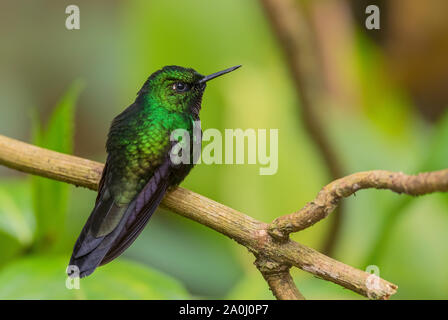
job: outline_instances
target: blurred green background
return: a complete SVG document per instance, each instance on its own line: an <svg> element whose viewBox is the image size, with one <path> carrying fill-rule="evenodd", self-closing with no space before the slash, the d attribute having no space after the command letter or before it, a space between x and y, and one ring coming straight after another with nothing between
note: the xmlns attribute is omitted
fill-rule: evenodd
<svg viewBox="0 0 448 320"><path fill-rule="evenodd" d="M0 3L0 134L60 151L103 162L105 158L105 141L111 119L134 101L136 93L150 74L161 67L174 64L194 68L205 75L240 63L244 68L209 85L204 96L201 118L203 128L279 128L279 167L276 175L259 176L259 165L198 165L181 185L265 222L299 209L313 199L322 186L331 181L325 162L303 125L299 95L295 90L284 55L259 2L255 0L191 1L8 1ZM321 105L315 111L346 174L364 170L381 169L414 173L447 168L448 150L448 89L448 21L440 15L448 9L445 1L395 1L387 5L381 0L382 30L365 32L365 1L304 1L316 39L325 87ZM92 208L96 196L94 192L41 178L26 175L0 167L0 299L179 299L192 298L269 299L273 298L248 251L227 238L194 222L159 209L140 237L121 257L82 280L80 291L65 288L65 270L75 241ZM398 285L400 289L393 299L448 299L448 194L437 194L414 198L385 191L367 190L358 193L346 201L340 233L331 256L343 262L364 270L369 265L378 265L382 277ZM358 299L358 295L294 268L292 274L302 293L309 299ZM311 228L294 235L293 239L319 250L323 247L333 220L331 216ZM77 3L81 13L81 30L68 31L65 27L65 7Z"/></svg>

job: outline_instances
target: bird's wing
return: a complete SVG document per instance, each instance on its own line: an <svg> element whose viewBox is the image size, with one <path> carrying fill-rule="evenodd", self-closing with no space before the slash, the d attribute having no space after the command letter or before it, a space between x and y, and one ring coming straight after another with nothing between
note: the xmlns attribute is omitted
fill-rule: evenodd
<svg viewBox="0 0 448 320"><path fill-rule="evenodd" d="M103 182L95 207L88 219L75 245L73 253L69 264L79 267L79 274L72 275L83 277L92 273L98 265L103 265L111 261L121 254L126 248L130 246L143 229L151 216L158 206L168 188L171 164L169 157L167 159L155 170L153 175L139 194L126 206L121 206L117 205L108 190L106 183ZM102 179L107 181L108 177L108 171L106 166ZM107 230L112 228L110 226L114 227L109 233L105 234L101 230Z"/></svg>
<svg viewBox="0 0 448 320"><path fill-rule="evenodd" d="M140 234L155 210L156 210L169 186L171 167L171 162L169 156L162 165L157 169L152 177L143 189L134 200L131 204L133 207L132 211L126 221L126 223L100 264L103 265L111 261L117 257L133 243L138 235Z"/></svg>

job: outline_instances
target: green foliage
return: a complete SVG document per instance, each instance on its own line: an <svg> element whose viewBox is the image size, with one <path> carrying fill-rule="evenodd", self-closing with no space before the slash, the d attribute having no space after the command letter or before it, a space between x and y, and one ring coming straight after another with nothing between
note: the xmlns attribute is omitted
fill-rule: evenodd
<svg viewBox="0 0 448 320"><path fill-rule="evenodd" d="M33 241L34 228L35 222L31 204L31 197L29 183L25 181L20 181L9 179L1 182L0 187L0 267L19 255L25 250L31 246Z"/></svg>
<svg viewBox="0 0 448 320"><path fill-rule="evenodd" d="M49 245L55 241L61 231L61 226L64 225L67 208L69 189L67 184L40 177L32 176L32 194L34 210L37 222L36 239L40 245ZM39 122L34 119L34 134L33 141L36 145L56 151L69 154L73 153L74 118L76 102L82 87L81 83L78 81L72 84L55 108L51 116L45 129L41 128Z"/></svg>
<svg viewBox="0 0 448 320"><path fill-rule="evenodd" d="M401 220L401 216L407 212L410 205L414 203L418 198L406 196L395 200L387 210L376 240L366 260L365 265L368 265L374 262L378 263L384 255L393 235L393 232ZM428 147L426 152L422 153L421 163L415 171L415 173L445 169L447 165L448 153L448 149L445 147L448 140L448 112L437 124L432 135L429 139ZM448 195L444 194L442 197L448 204Z"/></svg>
<svg viewBox="0 0 448 320"><path fill-rule="evenodd" d="M362 105L369 120L379 129L378 131L387 135L395 139L403 135L408 128L409 123L412 119L412 113L409 112L410 104L405 94L401 92L399 86L394 83L386 71L386 60L381 50L368 40L366 35L359 31L356 35L356 42L357 48L356 53L358 57L358 61L356 61L358 72L358 78L360 82Z"/></svg>
<svg viewBox="0 0 448 320"><path fill-rule="evenodd" d="M160 273L133 262L122 260L105 266L91 276L79 280L79 289L67 289L66 284L74 284L73 280L68 280L65 271L67 261L66 257L39 255L24 258L10 264L0 271L0 299L184 299L189 296L179 283Z"/></svg>
<svg viewBox="0 0 448 320"><path fill-rule="evenodd" d="M29 184L23 181L17 181L10 179L10 181L4 181L0 183L0 230L17 240L19 244L25 247L31 244L33 239L34 219L30 205L30 199Z"/></svg>
<svg viewBox="0 0 448 320"><path fill-rule="evenodd" d="M424 162L421 167L421 171L441 170L447 168L448 158L448 150L447 146L448 136L448 111L438 122L435 127L430 143L428 145L428 149L423 156L424 158Z"/></svg>

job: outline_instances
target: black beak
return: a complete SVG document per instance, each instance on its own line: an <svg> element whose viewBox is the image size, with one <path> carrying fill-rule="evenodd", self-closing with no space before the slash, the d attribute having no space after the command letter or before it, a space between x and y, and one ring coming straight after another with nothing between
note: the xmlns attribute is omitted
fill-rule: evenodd
<svg viewBox="0 0 448 320"><path fill-rule="evenodd" d="M201 84L213 79L222 75L228 73L237 69L242 66L240 65L238 65L233 67L214 73L210 75L205 76L198 82Z"/></svg>

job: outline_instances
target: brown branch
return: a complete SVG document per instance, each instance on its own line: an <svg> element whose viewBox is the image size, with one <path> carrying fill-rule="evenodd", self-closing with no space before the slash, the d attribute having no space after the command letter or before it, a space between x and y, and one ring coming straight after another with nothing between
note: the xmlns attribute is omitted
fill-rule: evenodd
<svg viewBox="0 0 448 320"><path fill-rule="evenodd" d="M267 233L269 225L212 200L180 187L167 194L163 200L162 205L170 210L213 229L225 235L243 245L256 256L284 265L297 267L325 280L333 282L367 297L378 299L386 299L396 292L397 286L382 279L377 280L377 286L370 286L367 281L370 274L339 262L301 244L290 240L277 241ZM25 172L89 188L93 190L97 189L103 166L99 163L37 147L0 135L0 164ZM283 282L269 277L271 290L275 293L283 291ZM293 284L287 281L289 287Z"/></svg>
<svg viewBox="0 0 448 320"><path fill-rule="evenodd" d="M316 112L320 104L323 88L322 72L319 67L318 55L315 49L315 44L312 37L313 31L303 11L302 6L292 0L262 0L261 3L275 33L284 52L300 102L303 124L321 155L327 167L332 181L343 176L343 169L322 125ZM335 213L324 247L324 252L328 254L332 252L340 231L344 207L340 204Z"/></svg>
<svg viewBox="0 0 448 320"><path fill-rule="evenodd" d="M269 227L269 234L278 239L283 240L287 239L290 233L299 231L307 228L324 218L335 209L342 198L346 198L353 194L358 190L371 188L380 189L388 189L395 192L416 196L436 192L444 192L448 191L448 169L438 171L425 173L421 173L417 175L406 175L406 174L380 170L369 171L356 173L334 181L323 188L319 193L314 201L308 203L305 207L298 211L275 219Z"/></svg>
<svg viewBox="0 0 448 320"><path fill-rule="evenodd" d="M305 300L304 296L300 292L297 288L289 272L290 266L266 259L258 257L254 263L261 273L268 284L273 294L277 299L282 300Z"/></svg>
<svg viewBox="0 0 448 320"><path fill-rule="evenodd" d="M25 143L0 135L0 164L16 170L72 184L76 186L81 186L93 190L97 190L98 183L103 169L103 164L81 158L68 155L45 149Z"/></svg>

